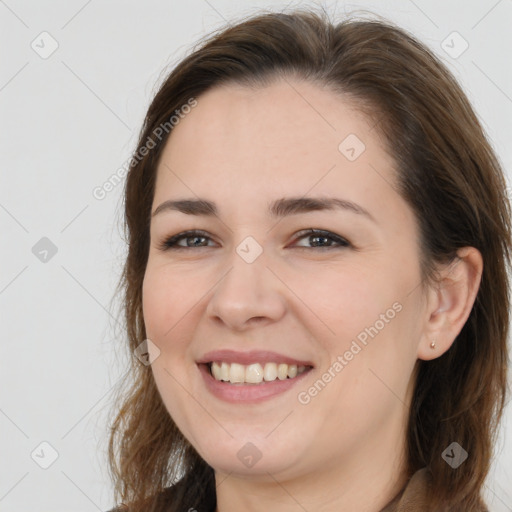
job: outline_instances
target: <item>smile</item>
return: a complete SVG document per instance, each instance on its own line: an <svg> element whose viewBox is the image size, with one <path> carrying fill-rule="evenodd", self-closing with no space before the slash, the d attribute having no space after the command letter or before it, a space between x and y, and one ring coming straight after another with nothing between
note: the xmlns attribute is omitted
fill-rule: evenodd
<svg viewBox="0 0 512 512"><path fill-rule="evenodd" d="M209 351L198 359L196 363L207 391L215 397L223 401L235 404L243 404L258 403L284 393L294 387L314 369L315 365L311 360L301 359L271 351L263 350L237 351L229 349Z"/></svg>
<svg viewBox="0 0 512 512"><path fill-rule="evenodd" d="M277 380L281 380L292 379L306 371L307 367L303 365L269 362L264 364L256 363L245 365L237 363L219 362L214 361L209 364L210 373L216 381L230 382L232 384L260 384L263 382L271 382Z"/></svg>

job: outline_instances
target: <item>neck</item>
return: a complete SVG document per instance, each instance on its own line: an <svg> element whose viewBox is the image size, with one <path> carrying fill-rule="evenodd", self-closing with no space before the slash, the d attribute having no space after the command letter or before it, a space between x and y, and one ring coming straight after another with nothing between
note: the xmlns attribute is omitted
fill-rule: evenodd
<svg viewBox="0 0 512 512"><path fill-rule="evenodd" d="M275 512L296 512L300 510L314 510L318 512L353 511L380 512L403 488L408 480L404 472L404 431L391 423L383 435L368 439L362 448L352 453L341 456L333 456L328 467L324 464L306 473L294 473L294 467L275 474L263 471L257 476L247 476L216 472L217 502L216 512L232 512L242 510L249 512L261 512L261 510L271 510Z"/></svg>

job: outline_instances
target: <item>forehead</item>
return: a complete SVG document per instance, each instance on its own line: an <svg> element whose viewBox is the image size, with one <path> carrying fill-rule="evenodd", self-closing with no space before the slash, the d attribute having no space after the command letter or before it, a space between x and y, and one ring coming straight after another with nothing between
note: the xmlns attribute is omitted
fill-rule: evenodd
<svg viewBox="0 0 512 512"><path fill-rule="evenodd" d="M171 143L193 145L212 154L220 154L220 148L231 147L232 154L243 145L244 154L254 154L261 158L267 153L278 153L283 158L290 158L295 155L310 152L331 154L338 151L338 144L349 134L356 134L362 139L367 137L373 123L358 110L354 102L319 85L287 79L277 81L265 87L252 88L235 84L228 84L213 88L197 98L198 104L174 129L170 138ZM259 150L263 148L267 150L263 155ZM378 138L378 134L374 132L373 137Z"/></svg>
<svg viewBox="0 0 512 512"><path fill-rule="evenodd" d="M320 194L328 194L334 190L349 191L355 197L373 192L375 196L395 193L393 183L395 179L394 162L372 121L360 111L350 99L316 84L287 79L277 81L268 86L255 88L232 84L215 87L197 98L197 105L174 128L165 146L158 170L155 200L166 199L170 191L204 196L215 192L219 200L251 200L255 203L258 197L273 195L305 195L310 191Z"/></svg>

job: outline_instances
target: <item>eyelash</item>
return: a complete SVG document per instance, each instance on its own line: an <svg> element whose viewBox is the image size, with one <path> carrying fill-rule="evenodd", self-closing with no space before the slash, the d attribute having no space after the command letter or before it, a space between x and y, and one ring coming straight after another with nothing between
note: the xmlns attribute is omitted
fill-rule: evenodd
<svg viewBox="0 0 512 512"><path fill-rule="evenodd" d="M172 250L194 249L201 248L206 248L211 246L181 246L177 245L177 242L183 239L195 237L200 237L208 239L211 239L206 232L199 230L189 230L175 235L166 239L159 245L159 249L163 251ZM305 249L340 249L352 246L347 240L326 230L320 230L311 228L299 232L296 240L307 237L318 236L333 240L340 245L334 246L302 247L298 248Z"/></svg>

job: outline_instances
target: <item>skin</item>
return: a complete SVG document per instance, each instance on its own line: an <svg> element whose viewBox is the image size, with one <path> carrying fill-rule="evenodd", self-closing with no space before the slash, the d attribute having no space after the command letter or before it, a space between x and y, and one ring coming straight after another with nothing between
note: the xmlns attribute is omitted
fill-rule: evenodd
<svg viewBox="0 0 512 512"><path fill-rule="evenodd" d="M311 83L287 79L256 89L235 85L213 88L198 98L198 104L173 130L159 163L152 211L165 200L201 197L217 203L219 215L198 217L175 211L164 211L151 219L151 244L143 288L143 309L147 335L161 351L151 367L165 406L183 434L216 472L218 512L276 510L355 511L378 512L407 484L404 469L405 430L416 362L437 357L448 350L469 315L480 281L482 261L477 249L464 248L453 265L439 267L440 281L433 286L421 285L419 237L416 220L410 207L396 191L393 156L371 122L347 98ZM206 388L195 362L207 351L226 348L242 351L255 349L276 351L314 364L314 369L294 388L259 404L227 403L213 396ZM346 210L325 210L287 216L279 220L268 216L267 205L274 199L289 197L339 197L365 208L372 218ZM372 326L397 302L402 308L344 367L307 405L298 401L298 394L309 389L343 355L366 327ZM210 238L199 240L200 247L163 251L159 246L166 238L190 229L204 229ZM337 147L350 134L355 134L367 147L355 161L349 161ZM249 265L235 249L249 235L262 247L263 253ZM295 235L307 228L323 229L345 238L352 244L345 248L327 239ZM246 467L236 455L247 442L255 444L262 458L251 467Z"/></svg>

